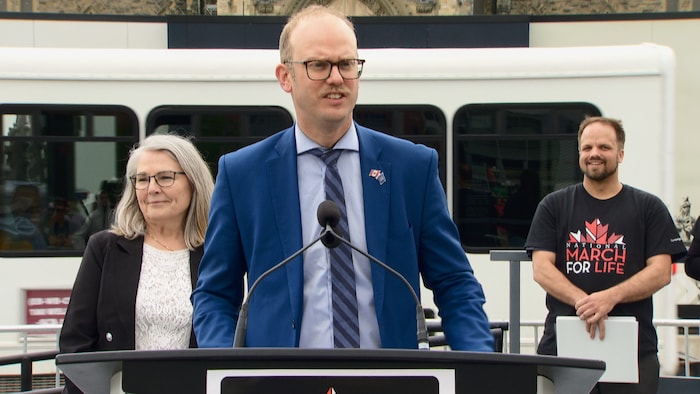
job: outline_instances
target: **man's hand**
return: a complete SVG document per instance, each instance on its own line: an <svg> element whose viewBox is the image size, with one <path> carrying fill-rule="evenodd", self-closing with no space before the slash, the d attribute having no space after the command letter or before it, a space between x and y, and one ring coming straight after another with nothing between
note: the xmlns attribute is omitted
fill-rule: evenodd
<svg viewBox="0 0 700 394"><path fill-rule="evenodd" d="M586 322L586 331L590 334L590 338L593 339L595 338L596 331L598 331L600 340L603 340L605 336L605 324L604 322L607 318L607 314L603 319L599 319L596 323L590 323Z"/></svg>
<svg viewBox="0 0 700 394"><path fill-rule="evenodd" d="M592 340L595 336L597 330L599 333L599 337L602 341L605 336L605 327L604 320L608 318L608 314L616 304L610 291L606 291L596 292L588 295L578 300L575 304L576 312L577 316L586 323L586 330L590 335Z"/></svg>

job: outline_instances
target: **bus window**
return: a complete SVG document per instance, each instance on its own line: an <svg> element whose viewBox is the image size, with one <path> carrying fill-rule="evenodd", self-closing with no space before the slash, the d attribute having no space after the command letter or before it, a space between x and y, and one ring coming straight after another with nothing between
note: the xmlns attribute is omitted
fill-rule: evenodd
<svg viewBox="0 0 700 394"><path fill-rule="evenodd" d="M147 120L147 134L172 132L195 136L195 142L216 176L219 156L261 140L270 135L293 125L293 118L284 108L272 106L160 106L152 111ZM439 165L441 178L445 186L446 170L446 123L444 115L437 107L426 105L357 105L354 112L355 119L362 125L399 137L430 146L438 151L440 159Z"/></svg>
<svg viewBox="0 0 700 394"><path fill-rule="evenodd" d="M527 104L476 104L463 106L457 111L454 121L454 217L459 229L461 241L467 252L484 252L496 248L518 248L523 247L534 211L541 198L550 192L580 181L581 175L578 165L577 144L578 125L586 115L595 116L601 113L594 105L585 103L531 103Z"/></svg>
<svg viewBox="0 0 700 394"><path fill-rule="evenodd" d="M100 191L104 182L113 182L122 176L128 152L138 139L138 121L134 112L123 106L105 106L21 104L1 104L0 109L0 155L2 167L0 174L0 255L18 253L38 255L56 254L61 255L81 255L82 243L74 243L72 238L92 211L89 202ZM116 201L118 195L110 197Z"/></svg>
<svg viewBox="0 0 700 394"><path fill-rule="evenodd" d="M440 109L431 105L357 105L354 110L354 118L360 125L417 143L423 144L438 151L439 158L439 174L444 188L446 184L446 117Z"/></svg>
<svg viewBox="0 0 700 394"><path fill-rule="evenodd" d="M194 141L216 177L219 156L261 140L270 135L293 125L293 119L289 112L283 108L274 106L159 106L148 115L146 134L175 132L184 135L191 135L195 137Z"/></svg>

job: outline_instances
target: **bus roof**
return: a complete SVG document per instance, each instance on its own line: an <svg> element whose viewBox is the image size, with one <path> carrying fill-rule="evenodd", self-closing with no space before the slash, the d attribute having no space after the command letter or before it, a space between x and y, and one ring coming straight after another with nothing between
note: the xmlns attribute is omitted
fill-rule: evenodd
<svg viewBox="0 0 700 394"><path fill-rule="evenodd" d="M360 49L359 56L367 60L362 79L388 80L409 79L447 80L455 78L466 79L559 78L630 75L654 75L663 73L674 65L672 49L651 43L621 46L553 48L405 49ZM0 79L71 80L141 80L160 81L183 80L195 81L240 80L247 81L274 80L274 68L279 62L278 50L248 49L118 49L40 48L14 48L0 48Z"/></svg>

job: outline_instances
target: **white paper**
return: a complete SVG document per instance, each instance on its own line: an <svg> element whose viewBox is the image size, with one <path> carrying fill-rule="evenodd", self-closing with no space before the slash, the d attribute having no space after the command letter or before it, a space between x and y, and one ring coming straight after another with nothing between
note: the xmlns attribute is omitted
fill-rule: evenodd
<svg viewBox="0 0 700 394"><path fill-rule="evenodd" d="M606 363L606 370L598 381L603 382L616 382L635 383L639 382L638 371L638 323L634 317L628 316L621 316L609 317L605 322L605 339L601 341L597 331L594 339L590 339L590 335L585 329L585 322L577 316L558 316L556 324L556 331L558 355L562 357L601 360Z"/></svg>

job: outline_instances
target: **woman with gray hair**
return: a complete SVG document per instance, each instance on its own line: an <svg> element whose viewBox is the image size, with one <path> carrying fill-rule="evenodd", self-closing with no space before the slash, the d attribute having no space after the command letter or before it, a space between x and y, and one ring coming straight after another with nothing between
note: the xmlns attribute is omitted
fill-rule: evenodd
<svg viewBox="0 0 700 394"><path fill-rule="evenodd" d="M197 279L197 271L202 254L211 196L214 184L210 170L200 153L188 139L173 134L149 136L131 151L127 164L123 194L115 210L114 223L110 229L99 232L90 237L75 281L59 340L59 352L66 353L118 350L143 350L180 349L197 346L192 327L192 307L190 295ZM79 389L67 380L64 393L80 393Z"/></svg>

